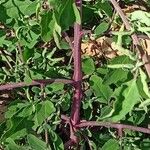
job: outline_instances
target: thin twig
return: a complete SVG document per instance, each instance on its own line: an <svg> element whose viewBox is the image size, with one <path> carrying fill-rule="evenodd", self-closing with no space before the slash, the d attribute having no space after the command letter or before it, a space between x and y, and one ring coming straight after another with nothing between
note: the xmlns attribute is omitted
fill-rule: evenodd
<svg viewBox="0 0 150 150"><path fill-rule="evenodd" d="M140 39L145 39L150 40L150 39L147 35L141 34L137 34L137 37ZM113 35L113 32L115 31L109 31L110 32L106 32L106 34L103 34L107 36Z"/></svg>
<svg viewBox="0 0 150 150"><path fill-rule="evenodd" d="M150 129L141 127L138 127L130 125L121 124L117 123L105 122L89 121L84 121L79 124L75 126L79 128L88 127L92 127L96 126L110 128L123 129L127 129L131 130L145 133L150 134Z"/></svg>
<svg viewBox="0 0 150 150"><path fill-rule="evenodd" d="M76 82L72 80L68 79L40 79L42 80L38 79L40 80L34 80L30 83L21 82L17 83L10 83L2 85L0 85L0 91L5 90L10 90L21 87L32 86L37 86L43 84L48 85L46 84L50 84L54 82L58 83L71 84L75 84Z"/></svg>
<svg viewBox="0 0 150 150"><path fill-rule="evenodd" d="M68 140L70 141L67 141L64 145L65 150L71 149L71 147L75 144L72 140Z"/></svg>
<svg viewBox="0 0 150 150"><path fill-rule="evenodd" d="M66 32L63 32L63 35L65 39L68 43L72 51L72 53L70 57L70 59L68 65L68 67L71 63L73 58L73 52L74 46L70 38Z"/></svg>
<svg viewBox="0 0 150 150"><path fill-rule="evenodd" d="M72 42L70 38L66 32L63 32L63 35L65 39L68 43L71 49L73 50L74 47Z"/></svg>
<svg viewBox="0 0 150 150"><path fill-rule="evenodd" d="M70 38L66 32L63 32L63 35L65 39L68 43L72 51L72 53L70 57L70 59L68 65L68 67L71 63L73 58L73 50L74 46Z"/></svg>
<svg viewBox="0 0 150 150"><path fill-rule="evenodd" d="M123 130L124 129L120 128L118 130L118 138L122 138L123 134Z"/></svg>
<svg viewBox="0 0 150 150"><path fill-rule="evenodd" d="M20 55L20 59L23 64L25 64L24 57L23 59L23 54L20 42L19 41L17 47Z"/></svg>
<svg viewBox="0 0 150 150"><path fill-rule="evenodd" d="M41 90L41 101L44 101L45 97L46 99L45 90L45 85L44 84L40 84ZM49 129L45 128L45 142L48 146L49 143L48 130ZM47 119L45 119L45 124L47 124Z"/></svg>
<svg viewBox="0 0 150 150"><path fill-rule="evenodd" d="M149 77L150 79L150 63L148 63L149 61L148 55L146 51L145 53L141 45L140 44L139 40L136 34L134 34L131 36L134 44L138 50L139 53L142 60L144 64L144 66ZM131 26L128 20L124 14L122 10L118 4L115 0L110 0L110 1L120 16L123 22L124 23L127 30L131 30Z"/></svg>
<svg viewBox="0 0 150 150"><path fill-rule="evenodd" d="M13 68L11 64L9 59L4 51L5 50L0 50L0 52L1 56L5 57L6 61L6 62L8 65L10 69L14 69Z"/></svg>
<svg viewBox="0 0 150 150"><path fill-rule="evenodd" d="M48 133L48 129L45 129L45 142L48 146L49 140ZM47 123L46 120L45 123Z"/></svg>
<svg viewBox="0 0 150 150"><path fill-rule="evenodd" d="M61 115L61 119L67 122L71 121L70 120L70 118L69 117L65 115Z"/></svg>

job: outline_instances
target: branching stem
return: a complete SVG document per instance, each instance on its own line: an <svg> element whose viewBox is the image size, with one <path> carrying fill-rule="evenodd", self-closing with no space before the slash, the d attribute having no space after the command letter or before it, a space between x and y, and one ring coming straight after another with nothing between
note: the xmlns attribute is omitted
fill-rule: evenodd
<svg viewBox="0 0 150 150"><path fill-rule="evenodd" d="M75 84L75 81L68 79L41 79L37 80L34 80L30 83L21 82L17 83L10 83L2 85L0 85L0 91L6 90L10 90L21 87L32 86L38 86L42 84L46 85L51 83L56 82L67 84Z"/></svg>
<svg viewBox="0 0 150 150"><path fill-rule="evenodd" d="M74 69L73 80L77 83L75 84L74 85L74 89L73 102L71 111L70 124L73 126L69 128L71 133L70 135L70 139L72 139L76 144L77 142L77 138L74 134L76 131L77 130L75 126L77 124L80 122L80 108L82 96L82 90L81 86L82 78L81 61L81 40L82 26L80 24L76 23L74 25L74 46L73 51L74 65ZM76 0L76 5L78 8L80 12L80 16L81 14L82 4L82 0Z"/></svg>
<svg viewBox="0 0 150 150"><path fill-rule="evenodd" d="M89 121L84 121L82 122L75 126L79 128L88 127L92 127L96 126L103 127L111 128L115 128L121 131L121 130L126 129L127 129L131 130L145 133L150 134L150 129L141 127L138 127L130 125L121 124L117 123L105 122ZM120 135L121 137L121 132Z"/></svg>

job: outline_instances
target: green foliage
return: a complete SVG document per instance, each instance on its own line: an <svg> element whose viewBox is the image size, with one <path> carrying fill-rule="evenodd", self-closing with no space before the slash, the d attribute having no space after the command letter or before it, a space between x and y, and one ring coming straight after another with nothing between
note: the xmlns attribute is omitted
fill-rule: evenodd
<svg viewBox="0 0 150 150"><path fill-rule="evenodd" d="M109 23L105 22L103 22L99 24L94 31L94 32L98 37L98 35L102 35L106 30L107 32L108 26L109 28Z"/></svg>
<svg viewBox="0 0 150 150"><path fill-rule="evenodd" d="M83 61L82 65L83 71L86 75L90 75L95 71L95 67L94 62L92 58L85 58Z"/></svg>
<svg viewBox="0 0 150 150"><path fill-rule="evenodd" d="M140 95L139 95L136 83L136 80L134 79L130 81L123 85L117 89L116 89L114 93L114 97L116 98L116 101L114 105L113 111L111 112L112 114L111 120L115 122L119 121L120 120L125 117L125 115L131 111L132 110L133 110L134 105L138 103L140 100Z"/></svg>
<svg viewBox="0 0 150 150"><path fill-rule="evenodd" d="M46 118L48 118L54 111L55 113L55 107L52 105L54 104L47 100L42 102L41 101L38 105L37 103L35 110L36 109L35 115L33 119L35 121L35 125L38 126L40 126Z"/></svg>
<svg viewBox="0 0 150 150"><path fill-rule="evenodd" d="M117 140L111 139L105 143L102 148L102 150L115 150L113 149L118 150L119 150L119 144Z"/></svg>
<svg viewBox="0 0 150 150"><path fill-rule="evenodd" d="M43 15L41 17L41 24L40 22L41 26L41 31L42 29L41 34L41 35L44 41L48 41L52 39L53 37L53 30L55 22L52 18L53 18L53 13L50 11L43 13Z"/></svg>
<svg viewBox="0 0 150 150"><path fill-rule="evenodd" d="M77 12L75 8L74 10L73 0L65 0L67 1L63 1L61 7L60 6L60 11L59 22L62 28L62 30L66 30L70 27L69 26L73 25L74 21L75 23L76 17L75 15L78 15L79 18L79 14L75 13L77 14L74 13ZM69 9L69 14L68 12ZM64 19L65 18L67 19Z"/></svg>
<svg viewBox="0 0 150 150"><path fill-rule="evenodd" d="M46 150L47 148L46 149L47 146L45 142L39 139L35 136L31 134L27 135L27 138L28 142L32 149L39 150Z"/></svg>
<svg viewBox="0 0 150 150"><path fill-rule="evenodd" d="M140 10L136 10L138 11L133 11L135 12L131 13L130 17L132 22L133 22L134 25L136 30L143 33L147 34L149 37L150 33L150 27L149 29L150 23L150 14L147 12Z"/></svg>
<svg viewBox="0 0 150 150"><path fill-rule="evenodd" d="M64 148L63 141L61 139L53 130L49 129L50 135L50 137L53 142L53 146L55 150L64 150Z"/></svg>
<svg viewBox="0 0 150 150"><path fill-rule="evenodd" d="M112 93L112 91L110 87L106 85L103 85L103 82L101 78L95 75L91 76L90 80L91 82L91 86L94 91L96 97L99 97L103 99L103 101L109 101L109 99Z"/></svg>
<svg viewBox="0 0 150 150"><path fill-rule="evenodd" d="M95 44L90 51L98 50L99 57L95 56L82 56L82 66L83 78L82 82L83 98L81 108L81 118L87 120L108 121L143 126L149 123L150 96L149 87L149 80L145 71L143 64L133 49L131 37L133 33L145 34L150 37L150 15L146 10L149 6L149 1L145 1L146 4L145 11L141 10L134 11L127 16L130 22L132 27L131 31L127 31L122 25L122 22L115 12L110 2L106 0L83 0L82 15L80 18L79 8L77 8L74 0L0 0L0 84L23 82L27 84L31 84L33 80L56 78L64 78L69 79L72 75L73 71L72 56L72 49L63 33L68 34L72 44L73 29L74 23L82 24L85 32L82 36ZM19 88L7 93L11 101L7 108L4 120L0 125L0 149L13 150L54 150L64 150L64 143L68 141L70 134L70 130L67 124L61 121L61 113L70 116L71 111L72 99L74 92L70 85L55 82L41 87L36 86L30 87ZM95 128L83 128L75 134L80 138L80 149L99 149L103 150L136 149L149 149L150 145L149 138L142 133L137 133L128 130L124 130L124 136L119 140L116 133L113 129ZM103 44L96 41L100 37L107 37L114 26L115 29L109 37L112 43L106 41L107 45L116 54L115 58L108 59ZM130 5L134 5L134 0L124 0L122 7ZM0 94L2 101L5 96L5 91ZM91 30L91 34L86 35L86 30Z"/></svg>

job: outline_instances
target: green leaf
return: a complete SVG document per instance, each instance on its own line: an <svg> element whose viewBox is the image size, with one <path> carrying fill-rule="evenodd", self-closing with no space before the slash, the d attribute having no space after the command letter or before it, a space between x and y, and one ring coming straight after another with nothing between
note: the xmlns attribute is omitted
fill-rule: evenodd
<svg viewBox="0 0 150 150"><path fill-rule="evenodd" d="M102 35L106 30L107 32L107 30L109 27L109 23L105 22L103 22L99 24L94 31L95 34L98 35Z"/></svg>
<svg viewBox="0 0 150 150"><path fill-rule="evenodd" d="M29 134L28 136L27 134L27 139L29 144L32 148L34 150L46 150L47 148L47 144L46 143L35 136L31 134Z"/></svg>
<svg viewBox="0 0 150 150"><path fill-rule="evenodd" d="M121 83L127 79L128 77L128 75L129 71L126 71L122 69L117 69L115 70L111 70L105 75L104 80L104 84L109 84L110 85L111 84L115 84L120 81Z"/></svg>
<svg viewBox="0 0 150 150"><path fill-rule="evenodd" d="M5 36L1 36L0 39L0 45L2 48L6 40L6 36L4 35Z"/></svg>
<svg viewBox="0 0 150 150"><path fill-rule="evenodd" d="M51 84L46 86L46 93L48 94L49 93L50 94L52 92L57 92L61 90L63 90L64 86L64 84L62 83L53 83Z"/></svg>
<svg viewBox="0 0 150 150"><path fill-rule="evenodd" d="M8 106L8 109L5 113L5 118L8 118L6 119L11 118L14 116L17 116L19 112L20 113L23 113L24 109L29 108L31 105L32 107L31 103L28 102L24 103L23 103L18 100L19 101L14 101L13 104L12 102L10 106ZM27 111L28 114L31 108ZM22 117L27 117L25 116L19 116Z"/></svg>
<svg viewBox="0 0 150 150"><path fill-rule="evenodd" d="M136 21L142 23L143 23L147 26L150 26L150 14L149 13L145 11L138 10L131 13L131 19L132 21Z"/></svg>
<svg viewBox="0 0 150 150"><path fill-rule="evenodd" d="M61 41L60 46L61 44L61 49L65 49L63 50L67 49L65 50L70 49L71 49L69 43L65 42L67 41L62 40Z"/></svg>
<svg viewBox="0 0 150 150"><path fill-rule="evenodd" d="M54 27L54 31L58 33L59 36L61 36L61 31L62 31L61 27L58 23L58 14L55 13L53 16L53 18L55 22Z"/></svg>
<svg viewBox="0 0 150 150"><path fill-rule="evenodd" d="M53 144L54 148L54 150L64 150L64 145L62 140L54 131L50 129L49 131L50 133L51 140Z"/></svg>
<svg viewBox="0 0 150 150"><path fill-rule="evenodd" d="M58 7L61 3L63 1L59 0L48 0L48 1L52 7Z"/></svg>
<svg viewBox="0 0 150 150"><path fill-rule="evenodd" d="M34 55L34 49L30 49L27 47L26 47L23 52L23 58L25 62L28 62L26 61Z"/></svg>
<svg viewBox="0 0 150 150"><path fill-rule="evenodd" d="M108 68L104 67L99 67L101 68L97 68L96 72L101 75L102 75L102 76L107 74L109 70Z"/></svg>
<svg viewBox="0 0 150 150"><path fill-rule="evenodd" d="M110 99L112 92L111 88L108 86L103 84L102 79L96 75L92 75L90 79L90 83L91 87L94 91L95 96L99 97L104 99L104 101L108 101Z"/></svg>
<svg viewBox="0 0 150 150"><path fill-rule="evenodd" d="M95 71L95 67L94 62L92 58L85 58L87 59L83 59L82 67L83 71L86 75L90 75Z"/></svg>
<svg viewBox="0 0 150 150"><path fill-rule="evenodd" d="M79 24L81 24L81 19L79 10L77 8L75 3L73 3L73 8L76 19L76 22Z"/></svg>
<svg viewBox="0 0 150 150"><path fill-rule="evenodd" d="M150 141L149 138L146 138L144 139L140 142L141 147L140 145L141 150L149 150L150 145Z"/></svg>
<svg viewBox="0 0 150 150"><path fill-rule="evenodd" d="M31 71L30 69L30 74L32 79L34 80L35 78L35 80L39 79L43 79L44 75L45 77L43 70L32 69Z"/></svg>
<svg viewBox="0 0 150 150"><path fill-rule="evenodd" d="M112 110L110 106L106 106L102 108L101 107L101 112L100 119L103 118L108 115L111 111Z"/></svg>
<svg viewBox="0 0 150 150"><path fill-rule="evenodd" d="M6 12L7 12L5 7L4 6L0 4L0 22L6 22L7 16Z"/></svg>
<svg viewBox="0 0 150 150"><path fill-rule="evenodd" d="M40 25L35 22L30 23L33 25L31 26L29 31L28 34L27 39L28 37L29 42L25 44L27 45L26 46L30 49L34 49L35 45L38 41L39 36L40 38L41 33L41 29Z"/></svg>
<svg viewBox="0 0 150 150"><path fill-rule="evenodd" d="M20 1L22 0L9 0L5 2L3 6L5 6L6 12L7 10L7 15L12 18L15 18L16 19L23 15L23 13L28 6L32 3L30 0Z"/></svg>
<svg viewBox="0 0 150 150"><path fill-rule="evenodd" d="M37 125L41 125L44 121L46 119L54 112L55 112L56 109L55 108L52 102L48 100L42 102L38 104L37 104L36 108L36 112L34 118L36 126Z"/></svg>
<svg viewBox="0 0 150 150"><path fill-rule="evenodd" d="M25 9L23 13L25 15L31 16L31 15L36 13L37 4L40 3L36 0L35 1L28 5Z"/></svg>
<svg viewBox="0 0 150 150"><path fill-rule="evenodd" d="M111 139L107 141L103 146L101 150L120 150L118 141L114 139Z"/></svg>
<svg viewBox="0 0 150 150"><path fill-rule="evenodd" d="M150 99L147 99L142 102L141 103L139 106L141 109L141 107L145 107L149 105L150 105Z"/></svg>
<svg viewBox="0 0 150 150"><path fill-rule="evenodd" d="M69 110L71 103L71 96L68 92L64 97L61 103L61 107L63 111L65 111Z"/></svg>
<svg viewBox="0 0 150 150"><path fill-rule="evenodd" d="M97 5L98 9L102 10L108 17L112 17L113 11L111 4L107 1L101 2L101 1L97 3Z"/></svg>
<svg viewBox="0 0 150 150"><path fill-rule="evenodd" d="M83 10L82 13L82 22L86 24L88 23L92 23L93 22L95 18L94 17L95 13L94 15L94 9L91 8L93 7L89 7L85 5L83 5L82 10Z"/></svg>
<svg viewBox="0 0 150 150"><path fill-rule="evenodd" d="M149 99L150 97L150 93L148 85L146 81L147 77L143 70L139 68L140 75L141 79L142 87L143 85L143 90L148 97Z"/></svg>
<svg viewBox="0 0 150 150"><path fill-rule="evenodd" d="M33 110L33 106L32 105L28 105L30 106L27 106L22 109L21 110L18 114L17 116L20 117L28 117L32 114Z"/></svg>
<svg viewBox="0 0 150 150"><path fill-rule="evenodd" d="M8 143L7 146L7 150L20 150L20 146L16 144L14 140L11 138L7 138L6 142Z"/></svg>
<svg viewBox="0 0 150 150"><path fill-rule="evenodd" d="M14 115L18 112L17 107L16 105L12 105L14 106L9 106L7 111L5 113L5 118L10 118L14 116L12 115Z"/></svg>
<svg viewBox="0 0 150 150"><path fill-rule="evenodd" d="M31 27L30 28L26 26L22 26L17 29L16 31L16 35L19 40L20 40L20 44L21 46L25 46L29 48L30 49L34 48L34 46L37 42L38 37L39 39L40 34L40 30L41 30L39 25L37 24L35 25L34 25Z"/></svg>
<svg viewBox="0 0 150 150"><path fill-rule="evenodd" d="M33 123L29 120L26 119L28 118L22 118L20 117L18 118L13 117L7 121L7 129L3 135L2 138L4 140L10 137L11 138L14 140L22 138L26 135L27 135L29 131L30 131L32 126L33 126Z"/></svg>
<svg viewBox="0 0 150 150"><path fill-rule="evenodd" d="M109 61L109 64L113 64L111 65L116 64L132 64L133 62L128 56L124 55L120 56L114 58Z"/></svg>
<svg viewBox="0 0 150 150"><path fill-rule="evenodd" d="M138 112L136 111L132 112L132 116L131 114L130 118L127 120L130 121L129 119L131 118L133 118L133 121L131 119L131 123L132 121L133 123L134 124L139 125L143 122L144 124L143 120L144 122L146 118L146 113L147 115L146 111L144 114L143 110L139 111Z"/></svg>
<svg viewBox="0 0 150 150"><path fill-rule="evenodd" d="M41 15L41 23L40 21L41 29L41 33L42 39L46 42L50 41L53 37L53 33L55 21L53 19L53 13L50 11L46 12L45 13Z"/></svg>
<svg viewBox="0 0 150 150"><path fill-rule="evenodd" d="M75 23L76 18L74 13L74 9L73 5L74 1L72 0L65 0L67 1L63 1L61 6L63 6L59 9L61 10L59 22L61 27L62 27L62 30L66 30L69 29L70 26L73 25L74 21Z"/></svg>
<svg viewBox="0 0 150 150"><path fill-rule="evenodd" d="M28 74L29 73L26 73L24 78L24 82L28 84L32 83L32 79L31 78Z"/></svg>
<svg viewBox="0 0 150 150"><path fill-rule="evenodd" d="M140 101L140 97L137 86L136 81L136 79L134 79L130 81L125 84L124 84L116 90L115 89L114 95L116 99L115 103L114 104L113 113L111 119L111 120L115 122L119 121L125 117L127 113L128 113L133 110L134 105L138 103Z"/></svg>

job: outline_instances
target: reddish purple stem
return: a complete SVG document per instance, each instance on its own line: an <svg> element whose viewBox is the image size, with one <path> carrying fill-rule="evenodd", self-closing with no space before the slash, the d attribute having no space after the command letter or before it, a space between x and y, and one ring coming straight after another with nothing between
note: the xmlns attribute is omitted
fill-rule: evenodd
<svg viewBox="0 0 150 150"><path fill-rule="evenodd" d="M21 82L17 83L10 83L2 85L0 85L0 91L5 90L10 90L21 87L30 86L35 86L43 84L46 85L54 82L58 82L66 84L75 84L75 81L68 79L43 79L39 80L34 80L30 83Z"/></svg>
<svg viewBox="0 0 150 150"><path fill-rule="evenodd" d="M79 121L80 106L82 93L81 86L82 75L81 70L81 37L80 35L81 27L80 25L76 23L74 27L75 32L74 33L74 39L75 37L74 44L74 52L73 50L74 56L74 72L73 79L76 83L77 82L74 87L75 89L74 91L73 102L71 116L71 120L73 125L77 124Z"/></svg>
<svg viewBox="0 0 150 150"><path fill-rule="evenodd" d="M72 126L71 129L71 133L70 137L76 144L77 142L77 138L74 134L76 131L76 127L74 126L80 122L80 108L82 96L82 89L81 85L82 81L82 77L81 60L81 41L82 35L81 37L82 30L82 26L80 24L76 23L75 22L74 29L74 46L73 51L74 65L74 69L73 80L77 83L75 84L74 85L74 89L73 102L72 106L71 113L70 121ZM76 5L78 8L80 12L80 16L81 14L82 0L76 0Z"/></svg>
<svg viewBox="0 0 150 150"><path fill-rule="evenodd" d="M119 133L120 132L119 134L121 135L118 136L122 136L121 133L121 132L120 131L123 130L123 129L127 129L131 130L145 133L150 134L150 129L141 127L138 127L130 125L121 124L117 123L105 122L90 121L84 121L82 122L75 126L79 128L86 127L92 126L90 127L97 126L103 126L109 128L115 128L120 130Z"/></svg>

